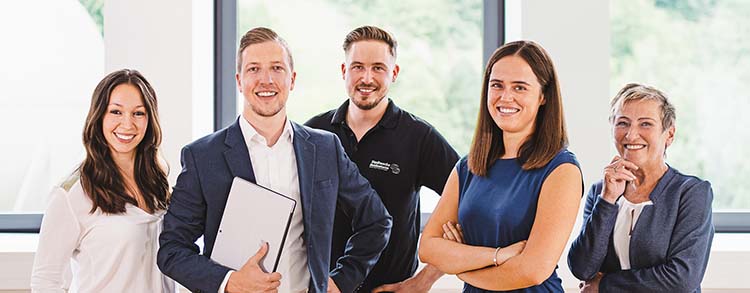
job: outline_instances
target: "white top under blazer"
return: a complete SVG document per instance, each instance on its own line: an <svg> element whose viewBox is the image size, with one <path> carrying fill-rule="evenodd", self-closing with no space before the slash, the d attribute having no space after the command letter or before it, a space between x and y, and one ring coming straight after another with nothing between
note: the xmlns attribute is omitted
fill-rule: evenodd
<svg viewBox="0 0 750 293"><path fill-rule="evenodd" d="M31 292L175 292L175 283L161 273L156 264L156 256L158 248L158 237L162 229L162 217L165 211L160 211L150 214L131 204L126 204L126 212L122 214L105 214L99 208L91 214L92 202L83 190L78 176L74 176L52 191L51 199L43 218L32 272L31 283Z"/></svg>

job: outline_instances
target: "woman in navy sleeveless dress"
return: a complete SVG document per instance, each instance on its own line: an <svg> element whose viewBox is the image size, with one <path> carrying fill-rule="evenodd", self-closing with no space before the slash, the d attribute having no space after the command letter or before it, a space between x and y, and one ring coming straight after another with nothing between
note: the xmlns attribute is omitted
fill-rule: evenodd
<svg viewBox="0 0 750 293"><path fill-rule="evenodd" d="M442 197L425 228L420 242L419 255L422 260L449 274L455 274L466 283L462 292L487 292L506 291L529 292L563 292L561 281L555 271L574 224L583 190L581 171L575 155L567 150L567 138L557 75L551 60L542 47L531 41L517 41L502 46L492 55L485 70L478 124L469 154L459 162L447 182Z"/></svg>

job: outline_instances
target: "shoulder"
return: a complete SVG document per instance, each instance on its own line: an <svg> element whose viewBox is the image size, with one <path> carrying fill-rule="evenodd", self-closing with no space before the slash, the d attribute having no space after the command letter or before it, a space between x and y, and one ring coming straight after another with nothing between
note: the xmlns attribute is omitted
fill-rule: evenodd
<svg viewBox="0 0 750 293"><path fill-rule="evenodd" d="M701 199L702 200L712 201L713 195L711 183L696 176L692 175L687 175L670 166L668 172L673 174L665 191L670 193L675 192L683 194L682 199L695 200Z"/></svg>
<svg viewBox="0 0 750 293"><path fill-rule="evenodd" d="M311 118L303 124L306 126L319 129L325 129L330 128L331 121L336 111L335 109L319 114Z"/></svg>
<svg viewBox="0 0 750 293"><path fill-rule="evenodd" d="M306 140L318 146L322 146L331 147L335 146L335 143L339 141L337 136L333 133L325 130L318 129L292 122L295 132L295 139L301 138Z"/></svg>
<svg viewBox="0 0 750 293"><path fill-rule="evenodd" d="M435 128L435 127L425 120L405 110L399 108L399 126L408 128L413 131L420 133L427 134L439 134Z"/></svg>
<svg viewBox="0 0 750 293"><path fill-rule="evenodd" d="M80 180L80 174L77 171L66 178L59 184L54 187L51 193L50 205L68 205L74 212L79 213L81 212L86 213L91 209L93 203L82 187Z"/></svg>
<svg viewBox="0 0 750 293"><path fill-rule="evenodd" d="M184 146L184 149L188 149L193 152L202 152L211 151L223 146L230 128L235 124L229 126L195 140L192 142Z"/></svg>
<svg viewBox="0 0 750 293"><path fill-rule="evenodd" d="M576 166L580 169L580 165L575 154L566 148L564 148L557 153L549 163L553 168L558 166L562 164L568 163L572 164Z"/></svg>

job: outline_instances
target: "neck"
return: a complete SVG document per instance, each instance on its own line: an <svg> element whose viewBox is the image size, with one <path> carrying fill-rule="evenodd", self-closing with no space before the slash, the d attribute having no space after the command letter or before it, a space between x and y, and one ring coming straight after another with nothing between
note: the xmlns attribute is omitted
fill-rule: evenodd
<svg viewBox="0 0 750 293"><path fill-rule="evenodd" d="M375 126L383 117L388 106L389 101L385 98L372 109L366 110L361 109L350 101L347 109L346 120L348 126L354 130L365 132Z"/></svg>
<svg viewBox="0 0 750 293"><path fill-rule="evenodd" d="M638 189L651 186L651 189L668 170L668 167L664 161L658 162L660 163L649 165L643 166L639 166L638 170L633 171L633 173L636 177L636 180L631 184L630 184L633 188Z"/></svg>
<svg viewBox="0 0 750 293"><path fill-rule="evenodd" d="M520 133L513 133L503 132L503 141L505 152L501 158L504 159L518 158L520 149L523 144L532 134Z"/></svg>
<svg viewBox="0 0 750 293"><path fill-rule="evenodd" d="M129 180L134 178L134 171L135 151L131 154L124 154L112 153L112 158L115 164L118 168L120 172L125 178L125 180Z"/></svg>
<svg viewBox="0 0 750 293"><path fill-rule="evenodd" d="M255 128L258 133L265 138L268 146L273 146L277 142L283 131L286 120L285 108L275 115L268 117L261 116L255 113L250 109L246 109L243 112L242 117Z"/></svg>

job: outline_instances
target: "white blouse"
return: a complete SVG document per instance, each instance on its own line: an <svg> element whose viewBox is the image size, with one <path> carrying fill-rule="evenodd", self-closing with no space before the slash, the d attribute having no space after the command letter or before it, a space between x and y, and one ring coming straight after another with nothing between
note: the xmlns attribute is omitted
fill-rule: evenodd
<svg viewBox="0 0 750 293"><path fill-rule="evenodd" d="M89 213L92 207L92 200L84 193L79 179L75 178L62 187L56 187L52 192L51 199L43 218L31 279L32 292L64 292L69 289L74 292L175 292L175 283L161 273L156 264L159 234L162 228L162 217L165 211L160 211L150 214L135 206L126 203L126 213L114 215L102 213L98 208L94 213Z"/></svg>
<svg viewBox="0 0 750 293"><path fill-rule="evenodd" d="M630 240L632 232L644 207L653 204L650 200L636 204L632 203L625 198L625 196L621 196L616 203L619 208L613 234L614 248L619 260L622 270L628 270L631 268L630 261Z"/></svg>

